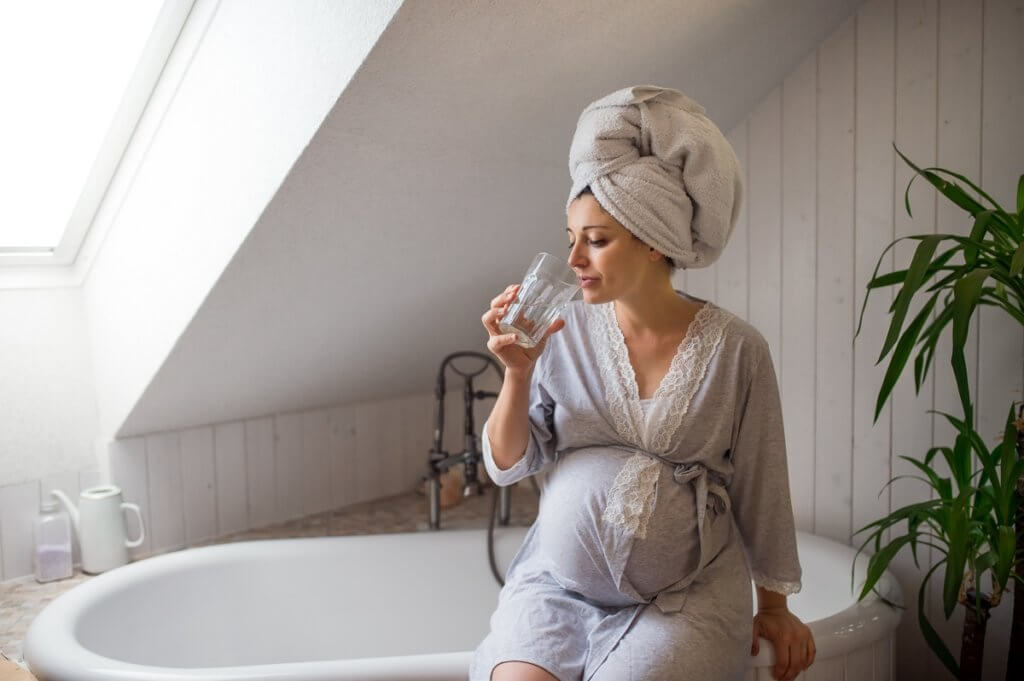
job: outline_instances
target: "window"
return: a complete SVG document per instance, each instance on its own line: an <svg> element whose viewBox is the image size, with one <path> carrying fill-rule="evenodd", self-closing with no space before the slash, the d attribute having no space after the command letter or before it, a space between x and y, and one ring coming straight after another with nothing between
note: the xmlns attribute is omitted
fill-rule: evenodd
<svg viewBox="0 0 1024 681"><path fill-rule="evenodd" d="M0 2L0 81L4 103L0 111L0 266L7 265L71 265L192 6L194 0L32 0L32 2Z"/></svg>

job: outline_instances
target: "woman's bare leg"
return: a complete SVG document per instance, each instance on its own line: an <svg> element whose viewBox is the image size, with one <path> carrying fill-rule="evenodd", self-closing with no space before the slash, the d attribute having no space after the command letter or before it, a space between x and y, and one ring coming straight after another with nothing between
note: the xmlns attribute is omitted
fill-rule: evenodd
<svg viewBox="0 0 1024 681"><path fill-rule="evenodd" d="M492 671L491 681L559 681L558 679L543 668L530 663L519 661L510 661L497 664Z"/></svg>

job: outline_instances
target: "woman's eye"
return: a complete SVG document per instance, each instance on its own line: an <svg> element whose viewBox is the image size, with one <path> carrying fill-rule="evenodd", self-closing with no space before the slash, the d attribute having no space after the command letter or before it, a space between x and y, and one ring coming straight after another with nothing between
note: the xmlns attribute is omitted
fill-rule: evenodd
<svg viewBox="0 0 1024 681"><path fill-rule="evenodd" d="M604 245L606 242L602 239L598 239L596 240L588 240L588 244L599 247ZM568 246L568 250L571 250L575 244L571 242Z"/></svg>

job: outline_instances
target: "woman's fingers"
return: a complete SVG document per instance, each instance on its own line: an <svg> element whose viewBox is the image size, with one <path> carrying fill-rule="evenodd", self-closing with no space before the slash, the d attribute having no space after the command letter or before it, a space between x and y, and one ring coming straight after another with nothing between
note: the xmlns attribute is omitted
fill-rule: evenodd
<svg viewBox="0 0 1024 681"><path fill-rule="evenodd" d="M788 675L790 664L790 647L786 642L779 640L775 647L776 653L776 665L774 670L776 679L783 680L788 679Z"/></svg>
<svg viewBox="0 0 1024 681"><path fill-rule="evenodd" d="M507 311L508 306L513 302L518 292L519 284L513 284L508 287L500 294L491 300L490 307L482 316L482 321L491 336L502 334L497 322Z"/></svg>
<svg viewBox="0 0 1024 681"><path fill-rule="evenodd" d="M505 348L506 347L515 343L516 339L516 335L514 333L510 334L500 334L491 336L487 342L487 346L490 351L494 353Z"/></svg>
<svg viewBox="0 0 1024 681"><path fill-rule="evenodd" d="M519 286L518 284L509 284L503 292L496 296L491 300L491 307L493 308L502 304L502 301L506 299L513 290Z"/></svg>
<svg viewBox="0 0 1024 681"><path fill-rule="evenodd" d="M790 646L790 664L787 675L787 681L792 681L804 667L806 647L803 644L793 643Z"/></svg>

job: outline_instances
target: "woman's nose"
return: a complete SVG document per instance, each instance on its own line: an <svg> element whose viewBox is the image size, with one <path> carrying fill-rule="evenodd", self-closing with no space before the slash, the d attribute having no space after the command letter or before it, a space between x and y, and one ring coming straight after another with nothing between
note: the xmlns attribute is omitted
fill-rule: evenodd
<svg viewBox="0 0 1024 681"><path fill-rule="evenodd" d="M586 259L583 254L582 248L577 244L571 247L568 261L571 266L584 265L586 264Z"/></svg>

